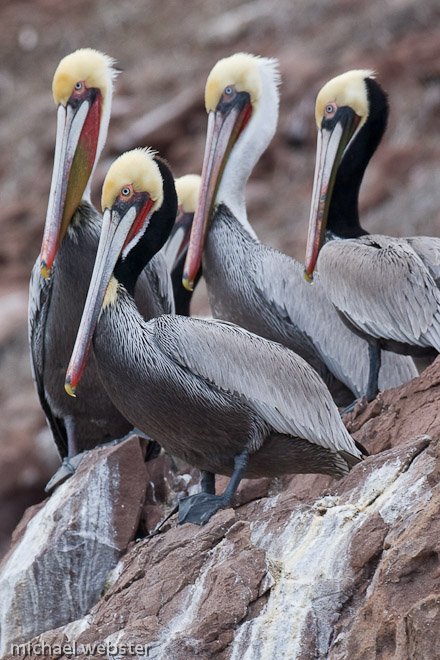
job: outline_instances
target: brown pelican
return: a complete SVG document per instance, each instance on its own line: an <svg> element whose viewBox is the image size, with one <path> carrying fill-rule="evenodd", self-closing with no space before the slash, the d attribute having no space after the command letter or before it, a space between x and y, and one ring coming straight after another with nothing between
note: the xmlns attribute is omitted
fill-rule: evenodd
<svg viewBox="0 0 440 660"><path fill-rule="evenodd" d="M319 92L316 103L316 118L318 129L317 156L306 257L306 278L311 278L319 255L318 267L321 284L343 320L353 331L368 341L370 354L370 377L367 397L371 398L377 392L377 377L382 349L419 357L440 351L440 293L439 288L440 239L427 237L395 238L379 235L370 235L360 226L358 214L358 194L365 170L385 131L388 114L387 98L371 71L355 70L338 76L327 83ZM329 240L323 245L325 236Z"/></svg>
<svg viewBox="0 0 440 660"><path fill-rule="evenodd" d="M53 94L57 109L57 128L54 166L41 253L33 268L30 285L29 314L29 336L34 379L41 404L61 456L70 457L104 442L126 435L133 428L111 402L100 382L94 356L90 356L88 367L75 402L64 393L65 372L74 343L86 297L98 245L101 217L90 203L90 184L94 169L105 142L109 120L114 74L113 61L102 53L89 49L82 49L67 56L60 62L53 80ZM140 285L139 296L144 314L149 318L156 313L173 311L167 301L168 283L160 277L160 263L149 266L154 270Z"/></svg>
<svg viewBox="0 0 440 660"><path fill-rule="evenodd" d="M202 258L203 271L214 316L238 324L263 337L280 342L306 359L323 378L338 403L347 403L365 391L368 377L368 343L350 333L339 318L318 280L314 284L312 293L304 281L302 265L293 259L259 242L247 218L245 202L245 184L254 166L275 132L278 113L278 76L275 60L257 57L247 54L237 54L216 63L207 80L205 98L208 115L208 128L199 202L194 218L184 280L184 285L191 289ZM411 359L388 355L384 362L380 383L382 390L395 386L418 374Z"/></svg>
<svg viewBox="0 0 440 660"><path fill-rule="evenodd" d="M178 202L178 211L175 223L169 239L163 249L164 256L166 260L168 269L171 274L176 314L190 316L190 304L193 292L184 287L182 283L183 271L187 252L187 248L200 187L200 175L188 174L175 179L175 186ZM202 272L201 267L195 277L194 289L201 276Z"/></svg>
<svg viewBox="0 0 440 660"><path fill-rule="evenodd" d="M166 164L147 150L135 150L118 158L107 173L102 192L103 226L94 269L81 323L66 377L66 391L74 395L82 374L92 339L101 379L113 402L132 423L162 443L166 451L205 471L202 481L203 492L185 499L180 508L180 521L206 522L215 511L229 505L242 477L272 476L292 472L319 472L339 477L360 460L362 455L342 423L337 409L322 379L305 361L287 348L226 322L167 315L145 322L140 315L132 298L136 280L145 264L164 244L175 221L177 204L172 174ZM214 473L231 475L230 483L222 495L215 496Z"/></svg>

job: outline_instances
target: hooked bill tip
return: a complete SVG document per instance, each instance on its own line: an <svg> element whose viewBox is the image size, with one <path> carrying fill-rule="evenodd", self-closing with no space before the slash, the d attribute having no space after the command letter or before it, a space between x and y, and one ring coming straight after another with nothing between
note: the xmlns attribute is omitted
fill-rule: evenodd
<svg viewBox="0 0 440 660"><path fill-rule="evenodd" d="M65 390L70 396L75 398L76 396L76 388L71 385L71 382L70 377L68 377L65 382Z"/></svg>
<svg viewBox="0 0 440 660"><path fill-rule="evenodd" d="M191 280L188 273L184 273L184 274L182 278L182 283L185 289L186 289L191 292L192 292L194 288L194 284L193 280Z"/></svg>
<svg viewBox="0 0 440 660"><path fill-rule="evenodd" d="M304 269L303 274L305 280L309 283L313 282L313 272L310 273L306 270L308 269Z"/></svg>

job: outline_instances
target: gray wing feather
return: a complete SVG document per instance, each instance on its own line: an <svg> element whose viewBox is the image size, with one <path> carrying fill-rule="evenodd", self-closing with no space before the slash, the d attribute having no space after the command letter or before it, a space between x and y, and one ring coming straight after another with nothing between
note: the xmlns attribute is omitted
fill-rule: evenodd
<svg viewBox="0 0 440 660"><path fill-rule="evenodd" d="M262 246L256 263L251 265L255 282L265 299L275 306L280 314L299 327L311 340L321 359L334 376L352 390L357 397L364 393L368 380L368 350L366 342L348 330L341 320L333 305L327 297L317 274L312 285L304 280L302 264L281 253Z"/></svg>
<svg viewBox="0 0 440 660"><path fill-rule="evenodd" d="M341 320L332 303L328 297L317 272L311 285L304 280L302 264L281 253L276 252L277 258L273 257L274 250L261 246L258 265L252 267L254 279L257 283L263 295L287 318L298 325L311 339L321 358L336 378L349 387L359 397L366 391L369 374L369 362L367 345L365 341L350 331ZM384 352L379 377L379 387L382 391L402 384L418 375L414 361L408 356Z"/></svg>
<svg viewBox="0 0 440 660"><path fill-rule="evenodd" d="M297 261L283 254L261 246L256 259L248 267L252 269L253 277L256 284L265 300L275 307L279 315L298 327L310 340L323 362L336 378L346 385L359 396L363 390L363 384L368 377L368 369L366 359L367 348L365 342L348 331L343 324L333 306L327 298L318 277L311 286L303 278L303 266Z"/></svg>
<svg viewBox="0 0 440 660"><path fill-rule="evenodd" d="M440 284L440 238L421 236L414 237L408 237L404 240L410 245L420 258L428 270L439 288Z"/></svg>
<svg viewBox="0 0 440 660"><path fill-rule="evenodd" d="M44 337L55 266L53 266L51 279L44 279L40 273L39 259L37 259L32 270L29 289L28 314L28 337L29 341L32 375L37 393L55 442L61 455L66 456L68 452L67 435L63 420L55 416L47 400L44 385L44 348L45 344Z"/></svg>
<svg viewBox="0 0 440 660"><path fill-rule="evenodd" d="M166 263L165 259L162 253L157 253L149 262L139 277L136 287L135 299L139 310L146 320L165 314L173 314L175 311L173 291L171 279Z"/></svg>
<svg viewBox="0 0 440 660"><path fill-rule="evenodd" d="M394 353L388 351L382 350L381 359L381 367L379 373L378 386L381 391L396 387L418 376L418 371L413 359L411 357Z"/></svg>
<svg viewBox="0 0 440 660"><path fill-rule="evenodd" d="M161 348L172 359L216 387L240 397L276 431L303 438L333 451L344 450L360 458L360 453L342 423L337 409L328 390L319 375L301 358L287 348L253 334L237 326L225 322L165 316L155 321L156 336Z"/></svg>
<svg viewBox="0 0 440 660"><path fill-rule="evenodd" d="M156 291L162 302L163 309L165 314L173 314L175 310L172 283L171 278L164 255L159 252L150 261L146 268L147 271L153 279L155 291ZM155 277L151 274L153 269Z"/></svg>
<svg viewBox="0 0 440 660"><path fill-rule="evenodd" d="M435 347L440 351L440 293L431 274L415 251L406 241L378 235L370 235L354 240L336 240L328 242L321 251L318 263L319 271L326 284L326 292L335 306L347 315L351 322L362 331L378 338L383 337L406 343Z"/></svg>

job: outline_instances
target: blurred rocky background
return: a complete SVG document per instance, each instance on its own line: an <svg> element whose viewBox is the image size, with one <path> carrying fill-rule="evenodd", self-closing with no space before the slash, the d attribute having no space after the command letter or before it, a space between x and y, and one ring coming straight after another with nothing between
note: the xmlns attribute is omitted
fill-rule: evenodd
<svg viewBox="0 0 440 660"><path fill-rule="evenodd" d="M262 240L301 260L304 254L315 150L314 99L321 85L330 77L351 68L374 68L390 97L391 115L387 136L370 166L361 194L363 224L369 230L395 235L440 234L440 5L437 0L373 0L264 0L208 2L201 0L96 0L2 0L0 7L0 531L0 555L7 551L10 534L26 507L43 499L43 486L54 471L58 460L33 388L28 355L26 319L28 281L32 265L39 252L51 176L56 116L51 93L52 77L60 58L79 47L93 46L114 57L122 71L117 81L108 141L94 180L94 200L98 206L101 183L111 160L128 147L151 145L167 157L177 175L201 170L206 124L203 96L205 79L217 59L239 50L279 58L282 80L279 131L256 169L248 186L249 217ZM196 313L210 313L202 291L193 306Z"/></svg>

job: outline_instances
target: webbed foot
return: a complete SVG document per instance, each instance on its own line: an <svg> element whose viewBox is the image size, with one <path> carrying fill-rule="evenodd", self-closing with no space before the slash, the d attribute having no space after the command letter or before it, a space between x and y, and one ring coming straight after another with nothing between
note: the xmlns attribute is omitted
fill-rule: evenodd
<svg viewBox="0 0 440 660"><path fill-rule="evenodd" d="M74 474L84 456L84 455L89 452L85 451L72 457L65 457L63 460L61 465L56 472L51 478L45 487L45 493L51 494L57 487L63 483Z"/></svg>
<svg viewBox="0 0 440 660"><path fill-rule="evenodd" d="M246 470L249 454L249 449L245 447L242 452L234 457L234 469L229 483L223 494L218 496L215 495L215 476L212 472L202 471L202 485L204 492L183 498L179 503L179 509L178 524L183 524L187 522L191 522L201 525L206 524L212 515L219 510L227 507L231 504L239 484Z"/></svg>
<svg viewBox="0 0 440 660"><path fill-rule="evenodd" d="M178 525L190 522L200 525L206 524L214 513L223 508L226 508L230 503L229 499L224 497L202 492L194 495L188 496L180 500L179 505Z"/></svg>

